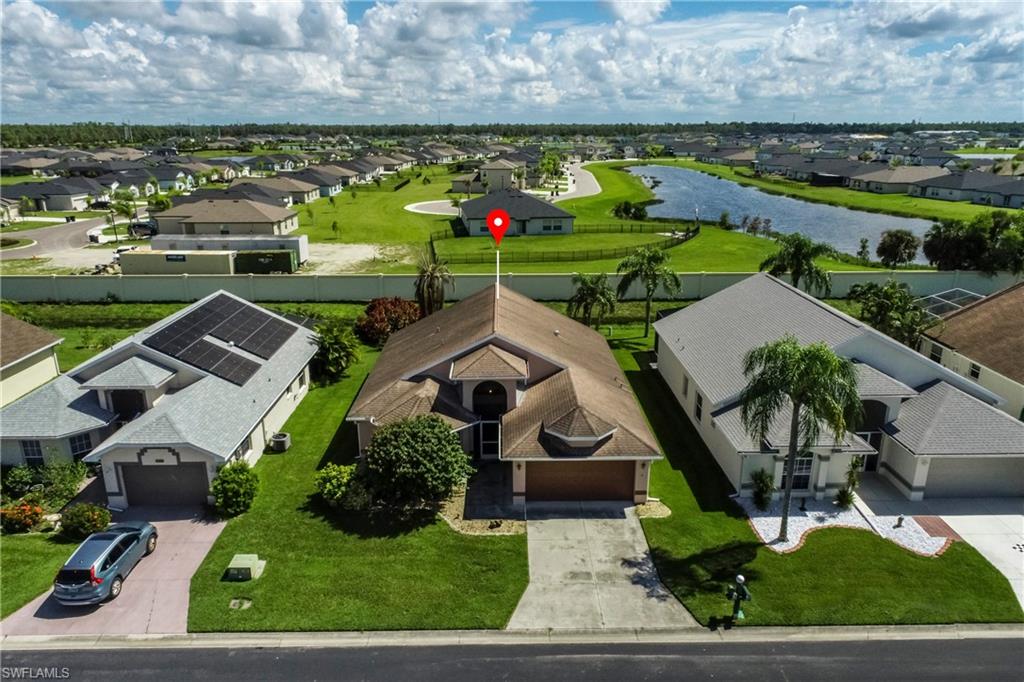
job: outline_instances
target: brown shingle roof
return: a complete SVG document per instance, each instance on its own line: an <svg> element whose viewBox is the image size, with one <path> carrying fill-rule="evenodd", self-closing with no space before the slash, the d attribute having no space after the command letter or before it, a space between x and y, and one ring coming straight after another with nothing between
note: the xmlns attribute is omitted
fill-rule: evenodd
<svg viewBox="0 0 1024 682"><path fill-rule="evenodd" d="M492 344L488 344L469 354L454 361L451 374L453 378L468 379L527 378L527 361Z"/></svg>
<svg viewBox="0 0 1024 682"><path fill-rule="evenodd" d="M491 339L501 339L532 354L543 357L563 369L526 388L519 407L503 415L503 457L598 456L659 457L659 447L620 368L601 334L503 286L498 300L493 285L459 303L399 331L390 338L352 406L349 417L377 419L405 400L404 396L417 374L444 362L472 354ZM543 433L544 425L573 419L572 413L582 408L592 424L603 423L616 430L610 438L589 449L570 448Z"/></svg>
<svg viewBox="0 0 1024 682"><path fill-rule="evenodd" d="M1024 383L1024 281L967 306L945 317L935 326L925 332L927 336L952 349L972 360L1017 382Z"/></svg>
<svg viewBox="0 0 1024 682"><path fill-rule="evenodd" d="M0 313L0 367L6 367L34 353L54 344L59 343L62 339L43 329L4 313Z"/></svg>
<svg viewBox="0 0 1024 682"><path fill-rule="evenodd" d="M207 199L173 208L156 216L183 216L182 222L191 223L275 223L287 220L297 215L295 211L283 207L246 199Z"/></svg>

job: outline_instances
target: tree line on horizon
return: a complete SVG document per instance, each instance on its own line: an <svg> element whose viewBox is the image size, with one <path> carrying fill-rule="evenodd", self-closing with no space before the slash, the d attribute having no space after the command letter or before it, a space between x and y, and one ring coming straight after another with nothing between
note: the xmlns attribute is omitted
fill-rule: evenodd
<svg viewBox="0 0 1024 682"><path fill-rule="evenodd" d="M199 125L183 123L153 125L130 124L131 141L125 139L126 124L110 122L80 122L64 124L6 123L0 129L0 144L4 147L21 147L43 145L92 145L157 144L173 138L190 138L199 141L228 137L241 137L265 135L304 135L312 133L333 137L341 134L378 139L426 136L478 135L488 133L508 138L587 135L605 138L630 137L645 134L681 134L705 133L719 135L747 135L803 133L821 134L842 133L909 133L920 129L941 130L971 129L993 133L1023 133L1023 122L984 122L980 121L939 123L911 122L841 123L786 123L766 122L642 123L552 123L431 124L362 124L244 123Z"/></svg>

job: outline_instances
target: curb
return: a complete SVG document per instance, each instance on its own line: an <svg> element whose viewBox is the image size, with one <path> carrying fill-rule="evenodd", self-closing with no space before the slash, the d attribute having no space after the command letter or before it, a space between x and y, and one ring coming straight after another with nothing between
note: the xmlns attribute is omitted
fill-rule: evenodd
<svg viewBox="0 0 1024 682"><path fill-rule="evenodd" d="M675 629L572 630L527 630L505 631L492 630L334 632L154 634L136 635L5 636L0 642L2 650L189 649L258 648L359 648L405 646L431 646L573 644L726 644L730 643L917 640L1024 639L1024 627L1020 624L959 624L955 625L883 626L754 627L712 631L701 628Z"/></svg>
<svg viewBox="0 0 1024 682"><path fill-rule="evenodd" d="M19 246L9 247L2 249L2 253L8 253L32 247L38 244L38 242L34 240L28 239L29 243ZM9 234L16 234L14 233L6 233Z"/></svg>

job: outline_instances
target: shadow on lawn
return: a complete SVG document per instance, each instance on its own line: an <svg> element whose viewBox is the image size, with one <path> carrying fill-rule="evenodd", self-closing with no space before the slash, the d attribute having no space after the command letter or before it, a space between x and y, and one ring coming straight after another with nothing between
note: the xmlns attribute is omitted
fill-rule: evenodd
<svg viewBox="0 0 1024 682"><path fill-rule="evenodd" d="M336 530L365 539L374 538L394 538L414 532L437 522L437 509L420 509L408 511L383 510L367 512L356 512L330 506L320 498L319 494L315 493L309 496L304 504L300 507L301 511L328 523Z"/></svg>
<svg viewBox="0 0 1024 682"><path fill-rule="evenodd" d="M653 352L645 351L632 354L641 370L626 371L626 376L645 412L656 437L662 446L666 457L672 468L681 472L697 502L702 512L722 512L733 518L745 518L745 512L728 497L734 492L727 480L659 373L649 367L657 359Z"/></svg>

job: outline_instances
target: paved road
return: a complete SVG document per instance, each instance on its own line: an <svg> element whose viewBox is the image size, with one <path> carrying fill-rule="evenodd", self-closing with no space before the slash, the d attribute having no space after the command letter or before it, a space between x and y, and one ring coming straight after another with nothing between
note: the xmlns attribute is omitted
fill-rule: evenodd
<svg viewBox="0 0 1024 682"><path fill-rule="evenodd" d="M660 580L651 558L646 539L633 505L622 503L576 502L572 503L530 503L526 509L530 582L508 624L509 630L696 627L697 623Z"/></svg>
<svg viewBox="0 0 1024 682"><path fill-rule="evenodd" d="M555 203L571 199L581 198L598 194L601 192L601 188L594 175L585 169L583 165L573 164L568 167L568 171L571 177L571 182L569 191L562 193L554 199Z"/></svg>
<svg viewBox="0 0 1024 682"><path fill-rule="evenodd" d="M0 260L19 259L35 257L54 257L58 260L61 253L79 250L89 244L87 233L97 227L105 227L107 224L105 216L91 219L78 220L72 223L57 223L53 226L4 234L12 238L33 240L37 243L29 247L0 251ZM103 254L97 254L96 263L104 260ZM140 209L139 214L143 220L146 215L145 209ZM118 225L127 224L128 220L118 220Z"/></svg>
<svg viewBox="0 0 1024 682"><path fill-rule="evenodd" d="M274 680L435 680L447 682L490 680L585 680L589 682L662 679L702 679L758 681L827 680L833 682L875 680L1019 680L1024 657L1021 640L978 640L837 642L684 644L656 645L498 645L329 649L136 649L68 652L52 651L4 651L3 672L24 667L67 669L67 680L227 680L268 682Z"/></svg>

